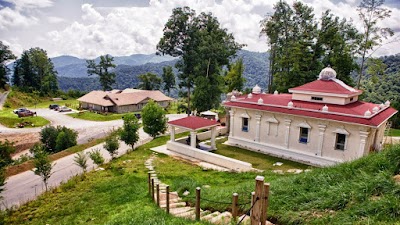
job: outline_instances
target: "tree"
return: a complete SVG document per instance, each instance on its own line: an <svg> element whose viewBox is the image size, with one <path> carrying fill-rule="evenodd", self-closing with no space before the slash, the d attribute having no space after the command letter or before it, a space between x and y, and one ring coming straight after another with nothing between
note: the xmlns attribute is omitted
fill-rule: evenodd
<svg viewBox="0 0 400 225"><path fill-rule="evenodd" d="M35 145L32 150L33 156L33 162L35 169L33 170L35 175L37 175L41 177L43 182L45 186L45 190L48 191L48 181L52 174L51 171L53 166L43 145Z"/></svg>
<svg viewBox="0 0 400 225"><path fill-rule="evenodd" d="M138 120L134 114L128 114L123 117L123 128L120 133L120 139L126 143L126 144L131 146L132 148L133 151L134 149L134 145L139 139L139 135L138 131L140 127Z"/></svg>
<svg viewBox="0 0 400 225"><path fill-rule="evenodd" d="M366 73L369 77L370 75L370 80L375 84L379 82L380 78L385 74L385 71L387 67L386 63L385 65L382 60L377 58L368 58L366 62L367 70L366 68Z"/></svg>
<svg viewBox="0 0 400 225"><path fill-rule="evenodd" d="M114 68L117 66L116 65L112 63L114 59L113 57L109 55L104 55L106 56L100 56L100 60L99 64L96 64L94 60L87 60L87 72L89 76L94 74L98 75L100 79L100 83L103 88L104 91L113 89L112 88L112 86L115 82L115 76L116 76L114 72L109 72L110 68Z"/></svg>
<svg viewBox="0 0 400 225"><path fill-rule="evenodd" d="M138 78L140 82L139 86L139 89L146 90L159 90L161 85L161 78L159 78L156 74L152 73L149 72L149 73L139 75Z"/></svg>
<svg viewBox="0 0 400 225"><path fill-rule="evenodd" d="M14 65L13 84L14 85L19 87L23 90L29 92L38 92L42 95L52 94L56 93L58 89L57 74L54 68L52 61L48 58L47 53L45 50L38 48L31 48L30 50L24 51L20 59L17 60Z"/></svg>
<svg viewBox="0 0 400 225"><path fill-rule="evenodd" d="M64 126L56 126L58 127L51 126L47 126L41 130L40 135L40 139L44 146L45 150L49 153L55 153L76 145L77 143L77 139L78 133L72 129L68 128Z"/></svg>
<svg viewBox="0 0 400 225"><path fill-rule="evenodd" d="M213 86L213 93L207 93L211 99L201 107L211 108L215 107L215 102L219 102L223 82L217 77L221 75L222 67L229 64L229 60L243 45L236 43L232 34L228 33L226 29L222 29L217 19L210 13L202 13L196 17L196 12L188 7L174 8L171 16L164 27L164 33L157 46L158 54L167 54L175 57L179 57L176 67L179 72L178 77L180 81L179 86L181 88L185 87L185 92L181 92L187 95L188 113L191 108L190 101L191 91L196 92L191 88L197 89L196 78L202 76L208 79L209 89ZM204 79L199 79L198 82L203 82L201 85L205 86ZM200 107L196 103L193 108ZM201 101L194 101L198 104Z"/></svg>
<svg viewBox="0 0 400 225"><path fill-rule="evenodd" d="M244 67L242 58L241 58L229 65L228 69L229 69L224 78L227 88L226 92L232 92L233 90L242 91L244 84L246 80L243 76Z"/></svg>
<svg viewBox="0 0 400 225"><path fill-rule="evenodd" d="M12 163L13 160L12 159L11 154L15 152L15 148L12 142L10 142L7 140L4 142L0 141L0 168L3 168L11 163Z"/></svg>
<svg viewBox="0 0 400 225"><path fill-rule="evenodd" d="M6 45L5 46L1 40L0 43L0 88L4 88L8 80L8 74L9 70L6 65L7 62L16 58L16 57L9 48L10 47Z"/></svg>
<svg viewBox="0 0 400 225"><path fill-rule="evenodd" d="M145 106L142 110L142 116L143 128L145 132L149 134L149 135L154 138L160 134L166 133L165 132L167 128L167 119L165 115L165 110L155 102L151 99Z"/></svg>
<svg viewBox="0 0 400 225"><path fill-rule="evenodd" d="M53 126L47 126L43 128L42 129L40 132L40 139L41 143L43 143L45 150L50 153L55 153L56 151L56 144L58 133L59 133L57 128Z"/></svg>
<svg viewBox="0 0 400 225"><path fill-rule="evenodd" d="M100 149L95 149L93 150L88 153L90 158L91 158L94 163L98 166L102 165L104 162L105 161L104 158L101 153Z"/></svg>
<svg viewBox="0 0 400 225"><path fill-rule="evenodd" d="M78 152L74 157L74 163L80 167L81 167L81 168L84 174L86 172L88 164L87 163L87 157L85 153L83 152Z"/></svg>
<svg viewBox="0 0 400 225"><path fill-rule="evenodd" d="M118 152L117 151L119 147L119 143L117 137L114 135L110 135L110 136L106 138L105 143L103 146L109 153L112 158L113 159L114 159Z"/></svg>
<svg viewBox="0 0 400 225"><path fill-rule="evenodd" d="M389 9L382 7L384 3L384 0L363 0L360 4L357 9L360 18L363 24L364 31L362 34L362 39L359 50L361 55L361 64L358 75L357 80L357 88L359 88L362 76L364 72L365 63L367 59L367 53L375 47L382 44L382 39L386 39L388 36L392 36L394 34L391 28L383 28L379 27L378 23L386 18L390 17L391 12Z"/></svg>
<svg viewBox="0 0 400 225"><path fill-rule="evenodd" d="M175 74L174 74L171 66L166 66L168 67L163 67L163 70L162 79L164 83L163 91L164 90L168 92L168 95L170 95L170 89L174 88L175 86Z"/></svg>
<svg viewBox="0 0 400 225"><path fill-rule="evenodd" d="M359 38L358 32L355 27L344 19L341 20L330 13L330 11L325 11L319 21L315 19L312 8L298 1L294 2L292 6L283 1L280 1L274 5L275 12L261 21L261 33L267 36L270 49L270 60L269 83L268 91L272 92L277 89L280 92L287 92L289 88L301 85L315 80L323 67L332 66L337 72L337 78L349 84L353 83L350 76L353 70L357 68L355 60L355 55Z"/></svg>

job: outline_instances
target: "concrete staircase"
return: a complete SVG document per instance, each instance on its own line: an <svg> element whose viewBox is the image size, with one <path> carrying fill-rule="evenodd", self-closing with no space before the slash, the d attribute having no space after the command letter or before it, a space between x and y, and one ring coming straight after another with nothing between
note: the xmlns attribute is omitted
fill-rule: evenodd
<svg viewBox="0 0 400 225"><path fill-rule="evenodd" d="M170 214L171 214L177 217L181 217L195 220L195 208L187 205L183 200L179 197L177 192L170 192L169 196L170 200ZM232 218L232 214L229 212L212 212L208 210L200 210L200 219L205 221L209 221L210 223L223 225L227 224L231 224ZM155 190L157 182L159 184L160 194L160 207L166 209L166 184L162 183L157 177L156 171L155 171L152 163L155 157L151 156L145 163L146 168L148 169L151 174L151 178L153 178L155 183ZM247 218L240 224L249 224L249 217L245 217ZM237 219L240 220L241 218ZM156 193L155 196L156 199Z"/></svg>

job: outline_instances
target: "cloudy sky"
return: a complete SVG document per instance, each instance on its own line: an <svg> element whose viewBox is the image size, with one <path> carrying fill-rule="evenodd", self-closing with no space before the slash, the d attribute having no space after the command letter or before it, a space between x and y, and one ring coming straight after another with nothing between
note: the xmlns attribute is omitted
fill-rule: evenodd
<svg viewBox="0 0 400 225"><path fill-rule="evenodd" d="M93 58L103 54L110 54L116 56L129 55L139 53L147 54L156 52L156 45L162 35L162 30L171 13L173 8L187 5L198 12L212 12L218 19L222 26L232 32L239 43L248 44L245 49L253 51L267 51L266 38L259 35L260 29L259 22L268 14L273 13L273 6L277 0L193 0L187 1L179 0L45 0L0 0L0 40L11 48L14 53L19 56L23 51L32 47L39 47L45 49L51 57L62 55L71 55L83 58ZM331 9L334 14L353 20L356 26L361 28L356 10L361 0L302 0L307 4L313 7L317 16L327 9ZM392 17L385 20L381 25L390 27L396 32L395 37L400 38L400 0L386 0L385 6L392 10ZM373 56L376 56L400 53L400 42L398 41L381 47ZM288 0L290 4L294 1Z"/></svg>

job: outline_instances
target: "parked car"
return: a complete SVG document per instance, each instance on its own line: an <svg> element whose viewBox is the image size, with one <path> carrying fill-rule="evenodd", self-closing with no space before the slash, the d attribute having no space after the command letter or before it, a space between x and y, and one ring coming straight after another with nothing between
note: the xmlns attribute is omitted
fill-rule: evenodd
<svg viewBox="0 0 400 225"><path fill-rule="evenodd" d="M58 108L58 111L61 112L68 112L73 110L65 106L62 106Z"/></svg>
<svg viewBox="0 0 400 225"><path fill-rule="evenodd" d="M25 108L20 108L13 110L13 112L14 114L18 114L20 112L27 111L27 109Z"/></svg>
<svg viewBox="0 0 400 225"><path fill-rule="evenodd" d="M37 115L35 114L37 113L29 110L24 110L26 111L22 111L18 112L18 116L19 118L21 117L25 117Z"/></svg>
<svg viewBox="0 0 400 225"><path fill-rule="evenodd" d="M49 109L54 109L59 108L59 105L57 104L50 104L49 107Z"/></svg>

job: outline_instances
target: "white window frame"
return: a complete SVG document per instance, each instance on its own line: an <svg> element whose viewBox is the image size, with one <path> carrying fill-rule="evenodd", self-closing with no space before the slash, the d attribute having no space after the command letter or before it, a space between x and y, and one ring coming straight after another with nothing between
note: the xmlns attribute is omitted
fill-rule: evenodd
<svg viewBox="0 0 400 225"><path fill-rule="evenodd" d="M298 139L299 143L306 144L308 144L310 141L311 126L306 122L301 122L303 123L298 124L299 131L299 135ZM306 142L302 142L301 139L301 130L303 129L307 129L307 140Z"/></svg>
<svg viewBox="0 0 400 225"><path fill-rule="evenodd" d="M242 117L242 131L245 132L249 132L249 118L245 117ZM247 121L247 126L245 127L244 123L246 119Z"/></svg>
<svg viewBox="0 0 400 225"><path fill-rule="evenodd" d="M334 131L335 136L334 134L334 136L335 140L334 138L334 149L339 151L343 151L347 150L348 138L349 140L350 133L346 130L343 128L339 128ZM339 135L338 137L338 135L340 134L345 136L345 140L343 145L343 149L341 149L337 148L337 143Z"/></svg>

